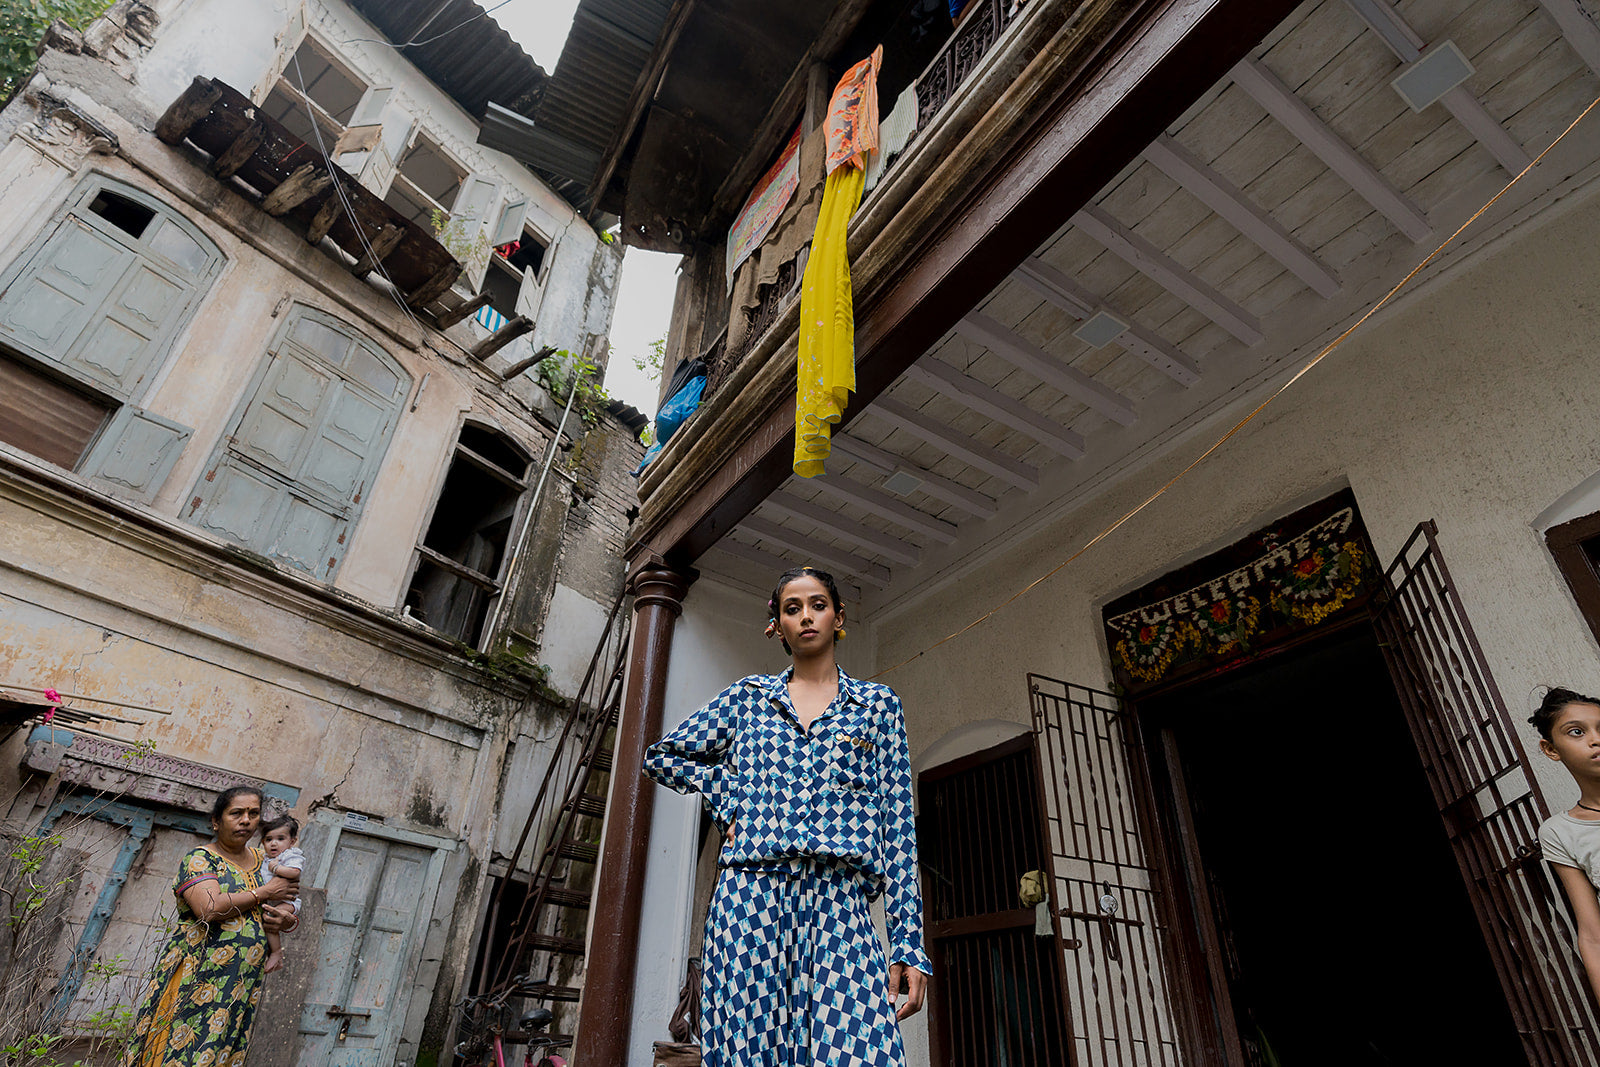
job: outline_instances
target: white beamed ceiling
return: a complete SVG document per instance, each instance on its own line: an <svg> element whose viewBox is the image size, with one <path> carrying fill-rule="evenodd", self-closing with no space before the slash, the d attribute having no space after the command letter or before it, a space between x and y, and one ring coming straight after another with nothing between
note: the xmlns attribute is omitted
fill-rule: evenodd
<svg viewBox="0 0 1600 1067"><path fill-rule="evenodd" d="M1180 154L1223 181L1179 183L1169 153L1139 159L1095 196L1092 215L1112 222L1155 256L1141 263L1125 240L1107 240L1106 226L1048 219L1035 256L1138 331L1176 349L1200 368L1200 381L1187 387L1116 341L1096 350L1073 337L1080 321L1016 274L989 293L973 294L973 310L1132 403L1136 422L1119 425L972 338L976 330L953 331L925 354L1084 438L1087 455L1077 460L929 385L929 375L907 375L884 394L893 420L869 406L845 430L874 464L834 448L827 475L884 493L885 452L912 475L924 470L999 503L999 514L986 518L925 490L894 498L958 530L951 546L896 521L895 509L869 506L801 478L790 478L780 492L831 512L827 529L767 504L698 565L730 581L764 591L773 561L812 562L811 556L768 537L778 525L802 543L871 563L869 581L833 567L873 604L915 585L933 568L1003 538L1010 527L1165 433L1365 308L1359 297L1391 286L1512 176L1444 102L1414 113L1389 84L1402 65L1395 51L1347 0L1312 0L1295 11L1254 53L1254 66L1294 95L1266 110L1260 77L1224 78L1166 132ZM1451 39L1477 68L1461 88L1472 98L1457 113L1480 109L1530 156L1536 155L1600 93L1600 81L1581 53L1600 55L1600 37L1573 0L1382 0L1371 6L1401 21L1426 47ZM1511 211L1600 159L1600 137L1583 130L1562 174L1538 168L1505 204ZM1283 264L1295 254L1265 235L1268 227L1284 233L1341 284L1331 295L1315 292L1300 275L1317 272L1301 259L1298 274ZM1218 309L1195 294L1215 294L1259 322L1266 339L1249 345L1216 321ZM1026 489L990 471L1019 464L1038 470L1040 488ZM886 536L919 549L917 564L890 558L871 546ZM1407 201L1426 216L1432 232L1419 242L1402 233ZM1244 199L1220 215L1218 184ZM900 409L913 409L923 427L912 433ZM1565 37L1553 11L1579 34Z"/></svg>

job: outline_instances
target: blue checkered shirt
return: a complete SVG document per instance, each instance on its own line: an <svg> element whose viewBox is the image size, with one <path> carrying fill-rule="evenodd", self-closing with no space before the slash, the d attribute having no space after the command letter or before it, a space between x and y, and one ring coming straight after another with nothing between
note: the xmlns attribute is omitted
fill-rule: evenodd
<svg viewBox="0 0 1600 1067"><path fill-rule="evenodd" d="M699 791L720 826L737 821L735 840L722 851L722 866L758 867L806 857L832 857L845 861L864 875L869 900L884 896L891 960L932 973L923 946L923 909L918 876L909 749L900 700L888 686L853 679L840 670L839 694L808 731L802 731L786 688L791 673L748 676L731 686L648 749L643 771L652 779L679 792Z"/></svg>

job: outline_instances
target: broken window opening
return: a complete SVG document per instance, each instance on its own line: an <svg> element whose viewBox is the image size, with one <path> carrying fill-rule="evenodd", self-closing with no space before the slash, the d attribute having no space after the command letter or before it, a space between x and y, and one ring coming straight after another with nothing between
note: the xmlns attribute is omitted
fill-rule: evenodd
<svg viewBox="0 0 1600 1067"><path fill-rule="evenodd" d="M523 273L511 267L504 259L497 255L492 257L481 288L481 293L490 297L489 307L506 320L516 316L516 309L524 278Z"/></svg>
<svg viewBox="0 0 1600 1067"><path fill-rule="evenodd" d="M547 243L531 228L524 226L520 240L496 246L479 292L490 297L490 308L506 320L521 314L532 315L533 301L524 297L525 291L531 291L542 284L542 269L548 249Z"/></svg>
<svg viewBox="0 0 1600 1067"><path fill-rule="evenodd" d="M513 532L519 522L530 459L515 443L493 430L468 424L464 425L431 522L418 548L415 569L404 601L407 614L431 628L479 648L487 637L484 630L488 612L503 588L504 571Z"/></svg>
<svg viewBox="0 0 1600 1067"><path fill-rule="evenodd" d="M398 212L426 229L432 229L433 217L436 211L442 223L454 208L467 172L453 161L439 146L420 133L399 162L386 202Z"/></svg>
<svg viewBox="0 0 1600 1067"><path fill-rule="evenodd" d="M46 372L0 346L0 441L65 469L75 470L118 405Z"/></svg>
<svg viewBox="0 0 1600 1067"><path fill-rule="evenodd" d="M102 189L89 204L89 210L98 215L135 239L141 238L146 229L156 216L155 210L110 190Z"/></svg>

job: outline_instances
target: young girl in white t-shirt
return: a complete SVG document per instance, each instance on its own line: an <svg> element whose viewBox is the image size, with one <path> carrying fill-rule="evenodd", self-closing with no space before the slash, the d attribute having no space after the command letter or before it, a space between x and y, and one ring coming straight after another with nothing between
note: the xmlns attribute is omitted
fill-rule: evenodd
<svg viewBox="0 0 1600 1067"><path fill-rule="evenodd" d="M1600 873L1600 700L1558 686L1549 690L1529 722L1541 733L1540 748L1548 758L1561 762L1580 787L1579 800L1570 810L1555 813L1541 825L1538 835L1545 859L1551 863L1571 903L1577 924L1579 952L1592 988L1600 998Z"/></svg>

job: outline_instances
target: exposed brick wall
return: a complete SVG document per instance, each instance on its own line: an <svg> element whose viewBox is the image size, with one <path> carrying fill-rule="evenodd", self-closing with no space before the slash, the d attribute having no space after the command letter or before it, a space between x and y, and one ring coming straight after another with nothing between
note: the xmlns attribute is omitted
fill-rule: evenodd
<svg viewBox="0 0 1600 1067"><path fill-rule="evenodd" d="M576 479L570 488L572 504L567 516L557 580L597 602L609 603L620 589L624 573L623 554L629 529L638 509L636 483L631 474L645 451L632 430L614 416L602 413L600 423L583 437L569 456Z"/></svg>

